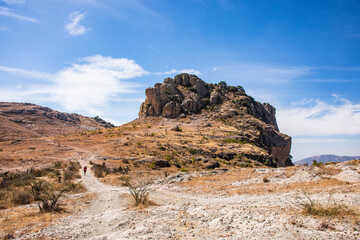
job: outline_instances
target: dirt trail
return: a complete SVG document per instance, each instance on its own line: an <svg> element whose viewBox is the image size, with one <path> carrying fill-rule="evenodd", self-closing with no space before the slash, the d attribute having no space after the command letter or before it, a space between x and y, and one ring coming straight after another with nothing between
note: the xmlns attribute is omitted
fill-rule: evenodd
<svg viewBox="0 0 360 240"><path fill-rule="evenodd" d="M99 236L106 234L111 231L114 226L117 226L124 221L123 216L126 222L127 217L117 213L127 209L128 200L125 200L121 197L129 192L125 187L115 187L104 184L99 181L96 178L90 170L90 166L89 161L93 160L94 156L80 157L80 162L82 169L85 165L89 168L85 176L81 170L81 182L85 185L89 192L93 192L97 194L97 198L91 203L90 207L80 214L71 216L61 219L59 223L50 226L34 234L24 236L20 239L31 239L38 238L42 236L53 239L95 239Z"/></svg>

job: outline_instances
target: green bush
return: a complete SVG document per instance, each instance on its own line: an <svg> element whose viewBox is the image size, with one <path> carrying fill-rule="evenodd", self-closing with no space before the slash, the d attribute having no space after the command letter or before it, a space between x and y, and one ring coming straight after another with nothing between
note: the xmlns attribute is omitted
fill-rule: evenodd
<svg viewBox="0 0 360 240"><path fill-rule="evenodd" d="M188 150L190 154L196 154L196 150L191 148L188 149Z"/></svg>
<svg viewBox="0 0 360 240"><path fill-rule="evenodd" d="M183 172L188 172L188 170L184 168L181 168L180 171Z"/></svg>
<svg viewBox="0 0 360 240"><path fill-rule="evenodd" d="M318 162L315 160L313 160L312 165L313 166L318 167L323 166L323 163L322 162Z"/></svg>

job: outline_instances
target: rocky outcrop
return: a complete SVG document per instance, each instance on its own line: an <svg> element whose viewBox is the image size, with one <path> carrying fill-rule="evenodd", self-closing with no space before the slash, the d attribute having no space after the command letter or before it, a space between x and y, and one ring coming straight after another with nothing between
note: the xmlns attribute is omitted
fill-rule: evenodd
<svg viewBox="0 0 360 240"><path fill-rule="evenodd" d="M251 97L246 95L244 89L240 86L237 87L229 86L224 82L220 82L219 84L208 84L196 76L184 73L175 76L174 79L170 78L165 79L162 84L156 83L153 88L147 88L145 93L146 97L145 101L141 104L139 115L139 119L150 116L162 116L168 118L176 118L183 114L193 114L200 113L202 109L218 105L229 100L237 101L237 105L236 108L244 108L244 111L265 122L272 125L278 130L275 115L276 111L274 107L267 103L262 104L256 101Z"/></svg>
<svg viewBox="0 0 360 240"><path fill-rule="evenodd" d="M168 78L161 84L157 83L153 88L146 89L146 100L141 106L139 116L141 118L149 116L161 116L169 118L176 118L182 114L197 113L205 106L204 102L204 98L210 98L210 93L209 88L206 83L195 75L183 74L179 74L174 79Z"/></svg>
<svg viewBox="0 0 360 240"><path fill-rule="evenodd" d="M171 78L166 78L162 84L158 83L152 88L145 89L146 98L140 108L139 117L140 119L153 116L161 116L167 118L182 118L190 114L198 114L203 113L208 115L238 129L238 138L235 142L245 142L253 144L265 150L271 157L266 160L264 156L260 156L259 161L267 161L268 166L285 166L289 164L289 155L291 147L291 137L280 133L276 120L276 109L268 103L262 103L255 101L252 97L247 95L241 86L228 86L224 81L217 84L209 84L194 75L183 73ZM230 161L237 153L220 152L216 157Z"/></svg>

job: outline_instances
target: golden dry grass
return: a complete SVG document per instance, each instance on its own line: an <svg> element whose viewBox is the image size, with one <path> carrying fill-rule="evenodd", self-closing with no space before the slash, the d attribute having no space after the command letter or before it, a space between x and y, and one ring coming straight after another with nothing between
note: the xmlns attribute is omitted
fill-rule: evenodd
<svg viewBox="0 0 360 240"><path fill-rule="evenodd" d="M352 184L332 178L325 177L315 181L307 181L291 182L281 181L280 183L272 182L271 178L280 177L285 179L294 175L299 167L284 168L284 172L274 172L264 173L258 172L253 169L248 169L234 170L221 174L198 177L194 178L187 182L178 184L183 187L188 191L206 194L225 194L229 195L240 194L253 194L276 193L283 193L295 191L306 191L310 193L314 193L331 191L354 192L360 192L360 184ZM339 169L321 169L321 173L332 174L337 173ZM269 179L269 182L263 182L264 178ZM232 183L240 183L235 185Z"/></svg>
<svg viewBox="0 0 360 240"><path fill-rule="evenodd" d="M66 199L62 201L62 207L65 211L53 213L40 213L37 206L30 207L26 206L22 206L16 207L0 211L0 235L12 234L19 230L29 233L30 232L36 232L52 223L53 222L76 212L77 212L86 207L88 202L95 198L96 195L93 193L86 193L80 197L71 199Z"/></svg>

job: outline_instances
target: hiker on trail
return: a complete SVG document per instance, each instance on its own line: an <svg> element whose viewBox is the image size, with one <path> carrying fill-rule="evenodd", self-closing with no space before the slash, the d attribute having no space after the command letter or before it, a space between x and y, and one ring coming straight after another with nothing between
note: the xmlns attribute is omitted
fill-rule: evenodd
<svg viewBox="0 0 360 240"><path fill-rule="evenodd" d="M87 167L85 165L83 170L84 172L84 177L86 175Z"/></svg>

